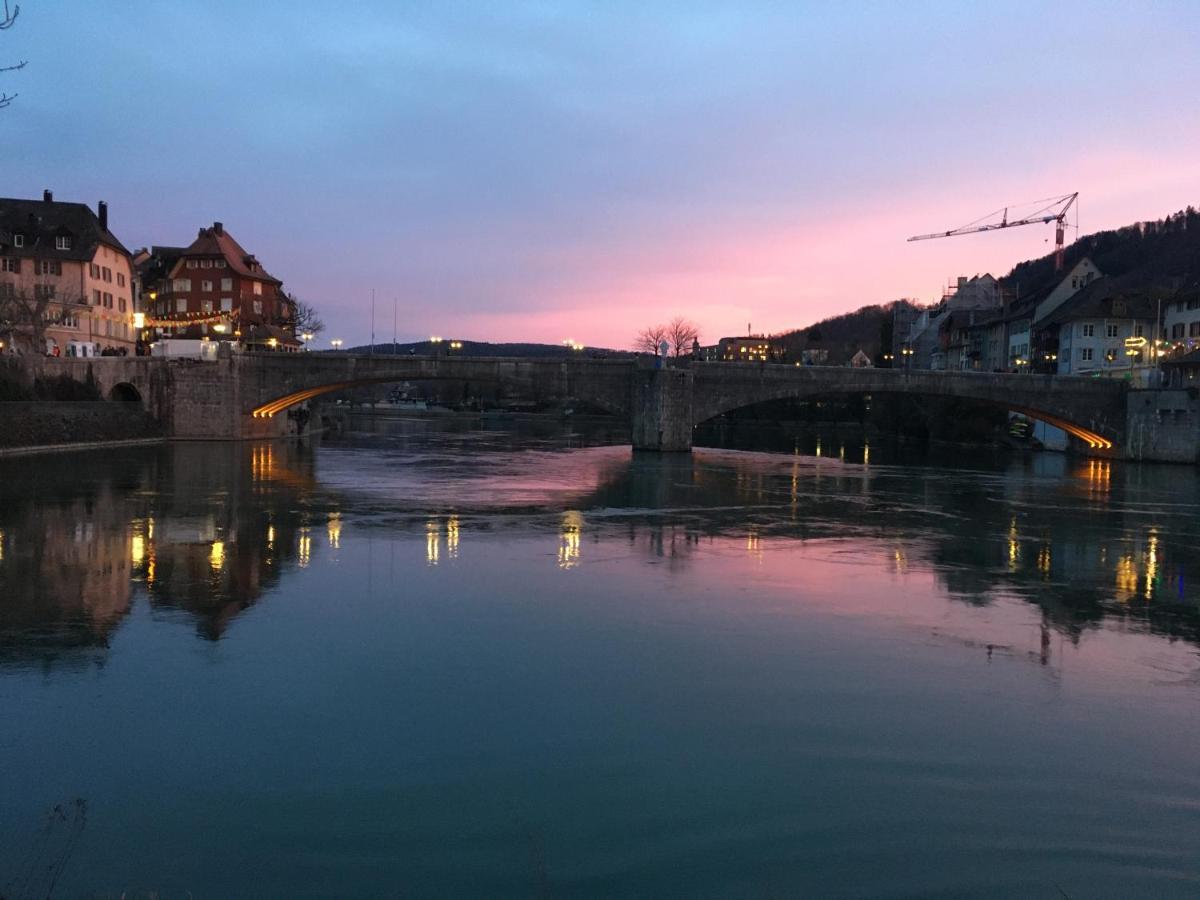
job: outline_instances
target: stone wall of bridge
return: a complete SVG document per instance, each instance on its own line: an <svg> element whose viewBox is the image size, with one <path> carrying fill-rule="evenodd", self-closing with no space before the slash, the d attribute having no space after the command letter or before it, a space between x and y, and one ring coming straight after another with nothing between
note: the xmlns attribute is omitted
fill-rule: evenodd
<svg viewBox="0 0 1200 900"><path fill-rule="evenodd" d="M881 396L895 393L971 400L1032 415L1054 424L1069 423L1102 436L1120 448L1126 428L1125 400L1128 389L1122 381L1047 375L1019 375L961 372L906 371L901 369L806 367L731 363L695 366L694 425L726 412L765 401L791 398L828 397L850 394Z"/></svg>
<svg viewBox="0 0 1200 900"><path fill-rule="evenodd" d="M478 385L504 385L531 395L586 402L630 421L635 448L669 451L690 449L693 426L740 407L777 399L866 394L881 397L894 393L967 399L1025 413L1053 424L1073 424L1113 442L1108 455L1195 463L1200 455L1200 402L1187 391L1132 391L1121 381L1042 375L1014 375L692 362L657 371L642 361L571 358L553 360L370 356L331 354L224 354L215 361L127 357L30 360L36 373L83 378L89 368L106 397L122 386L132 387L173 438L220 440L279 437L303 429L307 416L302 398L315 391L342 389L363 384L450 379ZM272 401L285 401L273 415L253 415Z"/></svg>

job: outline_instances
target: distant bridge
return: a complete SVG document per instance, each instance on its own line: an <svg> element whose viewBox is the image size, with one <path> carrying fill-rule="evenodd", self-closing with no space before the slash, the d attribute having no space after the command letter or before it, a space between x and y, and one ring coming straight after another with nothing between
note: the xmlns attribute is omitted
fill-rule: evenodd
<svg viewBox="0 0 1200 900"><path fill-rule="evenodd" d="M280 436L299 427L293 411L319 396L363 385L453 379L479 388L503 386L528 396L590 404L630 422L634 448L682 452L691 448L693 427L718 415L764 401L793 398L904 394L964 399L1025 414L1067 431L1083 451L1116 456L1125 450L1129 388L1120 380L1048 375L1021 375L687 361L657 370L645 361L585 358L534 359L305 353L226 354L214 362L139 357L44 360L43 369L78 371L86 363L107 395L122 399L140 399L169 424L172 436L183 439L236 439Z"/></svg>

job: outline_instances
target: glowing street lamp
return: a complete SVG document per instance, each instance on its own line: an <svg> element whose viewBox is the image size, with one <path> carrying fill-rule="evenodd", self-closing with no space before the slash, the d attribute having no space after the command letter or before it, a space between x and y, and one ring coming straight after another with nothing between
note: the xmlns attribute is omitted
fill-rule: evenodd
<svg viewBox="0 0 1200 900"><path fill-rule="evenodd" d="M302 332L301 337L305 343L305 351L308 352L310 343L314 336L312 332Z"/></svg>
<svg viewBox="0 0 1200 900"><path fill-rule="evenodd" d="M331 340L331 345L336 352L343 346L344 342L342 339L335 339L337 338Z"/></svg>

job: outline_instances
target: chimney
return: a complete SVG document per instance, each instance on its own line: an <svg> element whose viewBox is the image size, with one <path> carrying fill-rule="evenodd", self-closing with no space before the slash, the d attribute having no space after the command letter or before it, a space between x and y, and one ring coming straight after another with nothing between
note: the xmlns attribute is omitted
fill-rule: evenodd
<svg viewBox="0 0 1200 900"><path fill-rule="evenodd" d="M213 230L215 234L219 236L223 234L223 223L218 221L213 223Z"/></svg>
<svg viewBox="0 0 1200 900"><path fill-rule="evenodd" d="M108 206L106 201L98 201L98 218L101 229L107 231L108 229Z"/></svg>
<svg viewBox="0 0 1200 900"><path fill-rule="evenodd" d="M48 203L53 202L53 194L51 190L45 188L43 195L43 200Z"/></svg>

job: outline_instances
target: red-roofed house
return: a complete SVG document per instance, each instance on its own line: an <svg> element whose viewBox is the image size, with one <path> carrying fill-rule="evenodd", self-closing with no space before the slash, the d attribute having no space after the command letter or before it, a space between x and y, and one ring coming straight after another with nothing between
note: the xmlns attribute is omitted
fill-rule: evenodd
<svg viewBox="0 0 1200 900"><path fill-rule="evenodd" d="M249 347L294 350L300 346L294 335L295 303L282 291L282 282L267 272L253 254L248 253L218 221L208 228L201 228L195 241L186 248L153 247L149 253L136 255L151 338L176 337L197 339L238 340Z"/></svg>

